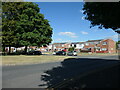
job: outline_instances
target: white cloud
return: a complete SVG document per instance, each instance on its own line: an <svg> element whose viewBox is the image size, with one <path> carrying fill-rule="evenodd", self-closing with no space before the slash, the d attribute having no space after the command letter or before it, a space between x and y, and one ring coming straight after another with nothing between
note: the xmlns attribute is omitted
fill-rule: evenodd
<svg viewBox="0 0 120 90"><path fill-rule="evenodd" d="M117 35L114 35L106 38L117 39L118 39L119 36L120 38L120 35L116 34Z"/></svg>
<svg viewBox="0 0 120 90"><path fill-rule="evenodd" d="M80 19L85 20L85 16L81 16L83 17Z"/></svg>
<svg viewBox="0 0 120 90"><path fill-rule="evenodd" d="M72 32L60 32L59 35L69 36L69 37L73 38L77 38L79 36L76 36L76 34Z"/></svg>
<svg viewBox="0 0 120 90"><path fill-rule="evenodd" d="M85 35L89 33L88 32L82 31L80 32Z"/></svg>

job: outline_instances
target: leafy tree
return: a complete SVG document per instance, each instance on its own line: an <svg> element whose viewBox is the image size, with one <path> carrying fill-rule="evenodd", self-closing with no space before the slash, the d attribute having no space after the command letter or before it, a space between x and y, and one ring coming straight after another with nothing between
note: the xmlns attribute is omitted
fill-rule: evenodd
<svg viewBox="0 0 120 90"><path fill-rule="evenodd" d="M25 0L0 0L3 2L23 2Z"/></svg>
<svg viewBox="0 0 120 90"><path fill-rule="evenodd" d="M2 5L0 0L0 53L2 50Z"/></svg>
<svg viewBox="0 0 120 90"><path fill-rule="evenodd" d="M116 44L116 49L120 48L118 46L119 43L120 45L120 41L117 41Z"/></svg>
<svg viewBox="0 0 120 90"><path fill-rule="evenodd" d="M46 19L44 19L44 15L40 13L39 14L40 10L40 9L37 4L30 2L21 2L17 3L19 2L14 2L12 3L14 7L11 7L7 8L8 9L7 14L4 10L5 16L3 17L9 17L5 20L9 20L12 21L9 19L13 18L12 19L15 23L11 25L7 26L8 28L3 30L9 30L7 29L10 28L10 30L11 30L9 34L13 32L15 34L13 38L9 39L12 41L13 41L15 46L25 46L25 52L27 52L27 46L39 46L43 45L48 44L52 41L51 36L52 38L52 28L51 28L48 20ZM11 14L9 15L8 16L8 11ZM8 26L14 26L14 28L10 27ZM5 45L7 43L4 39L5 43L4 41ZM4 6L8 3L3 3L6 4L2 6ZM6 37L5 34L4 37ZM7 33L6 31L4 32ZM5 9L6 11L6 7ZM9 36L8 34L7 36Z"/></svg>
<svg viewBox="0 0 120 90"><path fill-rule="evenodd" d="M120 23L119 25L120 19L120 9L119 11L120 6L120 2L85 2L83 9L84 10L84 14L86 15L85 19L90 21L91 22L91 26L89 27L97 26L101 29L104 27L106 29L110 28L114 30L115 32L120 33Z"/></svg>
<svg viewBox="0 0 120 90"><path fill-rule="evenodd" d="M67 50L69 51L74 51L74 49L76 48L72 47Z"/></svg>
<svg viewBox="0 0 120 90"><path fill-rule="evenodd" d="M16 31L16 26L17 18L16 20L17 16L17 4L8 2L6 3L3 2L2 5L3 12L2 13L2 44L3 48L5 48L7 45L9 48L9 52L10 54L11 46L15 46L17 41L19 40L17 39L15 31ZM5 49L2 50L4 51Z"/></svg>

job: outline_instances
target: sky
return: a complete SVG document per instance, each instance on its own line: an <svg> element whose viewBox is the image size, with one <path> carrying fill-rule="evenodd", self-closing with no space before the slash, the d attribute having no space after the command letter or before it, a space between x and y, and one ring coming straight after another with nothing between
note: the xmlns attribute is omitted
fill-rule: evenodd
<svg viewBox="0 0 120 90"><path fill-rule="evenodd" d="M98 29L98 27L97 26L92 28L90 28L90 21L84 19L85 15L84 15L82 10L84 3L82 2L34 2L37 3L40 9L40 13L44 14L46 20L47 18L50 22L49 23L53 29L52 42L52 43L59 42L81 42L85 41L90 40L104 39L111 38L115 41L119 40L118 39L118 34L111 29Z"/></svg>

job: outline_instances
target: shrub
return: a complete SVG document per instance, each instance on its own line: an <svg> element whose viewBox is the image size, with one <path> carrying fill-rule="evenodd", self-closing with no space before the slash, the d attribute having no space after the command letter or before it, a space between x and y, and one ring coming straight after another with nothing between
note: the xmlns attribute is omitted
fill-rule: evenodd
<svg viewBox="0 0 120 90"><path fill-rule="evenodd" d="M72 47L67 50L69 51L74 51L74 47Z"/></svg>

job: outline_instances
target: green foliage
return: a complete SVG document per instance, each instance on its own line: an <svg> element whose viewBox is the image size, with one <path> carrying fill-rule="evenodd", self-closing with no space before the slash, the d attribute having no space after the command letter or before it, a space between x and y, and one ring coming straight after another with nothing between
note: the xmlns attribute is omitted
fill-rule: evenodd
<svg viewBox="0 0 120 90"><path fill-rule="evenodd" d="M83 10L84 10L84 14L86 15L85 19L89 20L91 22L91 26L89 27L97 26L101 29L104 27L106 29L110 28L119 33L120 33L120 23L119 25L120 19L120 9L119 11L120 6L120 2L85 2Z"/></svg>
<svg viewBox="0 0 120 90"><path fill-rule="evenodd" d="M118 44L120 44L120 41L117 41L116 44L116 49L118 49Z"/></svg>
<svg viewBox="0 0 120 90"><path fill-rule="evenodd" d="M3 2L23 2L25 0L0 0Z"/></svg>
<svg viewBox="0 0 120 90"><path fill-rule="evenodd" d="M44 19L44 15L40 13L40 9L37 4L30 2L11 2L13 3L8 2L4 2L2 5L3 9L3 16L2 14L3 19L2 21L3 27L2 25L3 33L2 31L3 37L2 36L3 41L4 42L2 42L4 46L17 46L15 47L22 46L40 46L46 44L48 44L53 40L51 39L52 35L52 28L51 28L48 20L46 19Z"/></svg>
<svg viewBox="0 0 120 90"><path fill-rule="evenodd" d="M72 47L67 50L69 51L74 51L74 49L76 48Z"/></svg>

